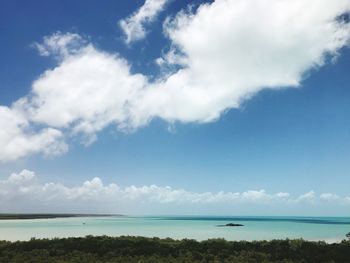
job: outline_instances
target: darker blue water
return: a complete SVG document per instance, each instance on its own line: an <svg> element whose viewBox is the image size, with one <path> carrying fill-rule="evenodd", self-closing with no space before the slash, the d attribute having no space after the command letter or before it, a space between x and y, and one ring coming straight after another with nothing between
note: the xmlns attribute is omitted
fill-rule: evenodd
<svg viewBox="0 0 350 263"><path fill-rule="evenodd" d="M350 225L350 218L346 217L328 218L330 217L232 217L228 216L216 217L209 216L205 217L189 216L175 216L173 217L160 217L155 219L160 220L181 220L204 221L225 221L240 222L244 221L253 222L282 222L303 223L316 224L337 225Z"/></svg>

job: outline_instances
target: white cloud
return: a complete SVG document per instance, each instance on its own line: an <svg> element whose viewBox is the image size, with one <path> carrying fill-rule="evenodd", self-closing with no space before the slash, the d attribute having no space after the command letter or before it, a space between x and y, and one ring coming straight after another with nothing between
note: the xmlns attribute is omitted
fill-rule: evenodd
<svg viewBox="0 0 350 263"><path fill-rule="evenodd" d="M276 194L277 197L282 198L289 198L290 196L290 194L285 192L280 192Z"/></svg>
<svg viewBox="0 0 350 263"><path fill-rule="evenodd" d="M300 201L312 202L314 201L316 196L315 197L315 192L312 190L308 192L299 196L298 199Z"/></svg>
<svg viewBox="0 0 350 263"><path fill-rule="evenodd" d="M30 171L25 169L18 173L13 173L8 177L7 181L11 183L17 184L17 183L21 184L23 183L32 181L35 177L35 173L32 171Z"/></svg>
<svg viewBox="0 0 350 263"><path fill-rule="evenodd" d="M324 200L330 201L331 200L338 200L339 198L339 196L335 194L331 193L324 193L320 195L320 198Z"/></svg>
<svg viewBox="0 0 350 263"><path fill-rule="evenodd" d="M69 39L76 43L77 36L61 35L64 41L57 40L58 34L53 34L54 41L47 37L44 42L53 43L64 43L65 47L61 45L57 47L49 45L51 50L60 50L60 63L56 68L48 70L38 79L33 83L32 91L28 96L17 101L13 106L19 111L25 112L32 122L43 124L60 129L69 128L70 135L83 134L86 143L90 143L96 138L94 134L112 123L117 124L121 130L128 125L129 119L130 104L140 95L141 91L147 84L147 78L140 74L131 74L129 63L115 54L110 54L98 50L89 44L83 44L78 48L74 44L74 50L70 51L71 43Z"/></svg>
<svg viewBox="0 0 350 263"><path fill-rule="evenodd" d="M345 199L348 204L350 204L350 197L346 197Z"/></svg>
<svg viewBox="0 0 350 263"><path fill-rule="evenodd" d="M0 106L0 161L10 161L34 153L43 153L48 156L60 154L68 150L68 146L63 142L63 133L56 129L50 128L46 128L38 130L34 130L30 127L28 120L19 112L8 107Z"/></svg>
<svg viewBox="0 0 350 263"><path fill-rule="evenodd" d="M2 129L0 136L0 160L12 160L34 153L43 152L47 154L64 152L68 147L61 141L64 136L79 136L85 145L95 141L99 131L110 125L115 125L120 130L134 130L149 123L153 118L160 118L170 123L178 122L208 122L216 120L227 110L239 107L242 102L264 88L277 89L284 87L298 87L306 73L310 70L321 66L327 62L327 56L333 57L338 55L340 48L348 45L350 36L350 24L337 19L342 13L350 11L350 2L346 0L297 0L293 1L281 0L217 0L210 4L202 4L194 13L182 11L164 24L164 29L171 42L170 51L157 61L165 68L168 63L175 63L174 71L151 82L146 75L130 73L130 63L118 55L99 50L79 35L57 33L45 38L42 44L36 44L41 55L54 55L59 65L46 71L34 81L30 94L16 101L11 108L1 107L0 115L15 115L0 119ZM137 21L148 21L150 11L142 8L135 15ZM40 130L31 131L32 126L45 127ZM161 6L161 2L154 2L156 6Z"/></svg>
<svg viewBox="0 0 350 263"><path fill-rule="evenodd" d="M130 16L125 19L119 20L119 24L125 35L126 36L125 41L128 44L132 42L138 41L146 37L147 32L145 26L153 21L156 17L164 8L166 4L169 0L146 0L143 6L142 6L134 13Z"/></svg>
<svg viewBox="0 0 350 263"><path fill-rule="evenodd" d="M53 55L59 58L64 58L79 51L81 47L85 44L85 41L80 35L72 33L65 33L57 32L50 36L43 37L43 43L34 43L34 47L38 49L40 56L48 56Z"/></svg>
<svg viewBox="0 0 350 263"><path fill-rule="evenodd" d="M323 197L318 199L313 191L307 193L300 197L293 197L288 193L280 193L272 194L268 193L264 190L251 190L244 192L225 192L221 191L216 193L210 192L193 192L182 189L174 189L168 186L164 187L154 185L137 187L135 186L121 187L114 183L106 185L97 177L83 183L82 185L69 187L58 183L41 183L33 171L23 170L22 172L12 174L6 179L0 180L0 209L5 209L10 204L15 205L17 209L22 209L32 211L42 211L45 209L54 209L59 204L61 208L79 207L83 209L88 203L90 211L100 211L100 207L106 211L121 212L117 210L123 207L133 207L139 205L154 205L154 207L166 204L173 204L180 208L193 205L213 206L224 205L229 212L233 207L257 205L264 207L279 204L293 206L308 200L312 199L314 203L318 203L322 205ZM337 199L328 199L333 204L350 204L346 199L337 195ZM327 193L319 196L323 196L336 195ZM172 213L171 208L167 212Z"/></svg>
<svg viewBox="0 0 350 263"><path fill-rule="evenodd" d="M194 121L205 122L216 120L225 110L239 107L240 103L264 88L277 89L284 87L298 87L304 76L309 70L324 65L327 56L333 56L342 47L348 44L350 33L350 25L336 21L337 16L350 10L350 2L346 0L312 0L308 1L302 0L290 1L270 0L266 1L256 0L217 0L211 4L201 5L195 13L182 12L165 23L165 31L172 42L171 55L172 61L180 61L174 58L174 48L179 51L181 63L184 67L161 82L159 86L148 93L142 104L142 109L151 108L153 114L168 120L190 122ZM165 61L170 61L166 56Z"/></svg>
<svg viewBox="0 0 350 263"><path fill-rule="evenodd" d="M252 190L249 191L245 192L242 195L242 196L244 199L254 201L268 199L271 197L265 193L265 190L256 191Z"/></svg>

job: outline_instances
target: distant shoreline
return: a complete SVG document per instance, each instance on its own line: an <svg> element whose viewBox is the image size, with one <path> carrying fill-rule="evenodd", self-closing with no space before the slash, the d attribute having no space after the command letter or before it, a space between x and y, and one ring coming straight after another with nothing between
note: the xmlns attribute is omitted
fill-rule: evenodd
<svg viewBox="0 0 350 263"><path fill-rule="evenodd" d="M22 220L37 219L48 219L63 218L82 217L100 217L119 216L124 216L120 214L68 214L70 213L64 214L48 214L50 213L45 214L35 213L36 214L30 213L32 214L0 214L0 220L11 220L18 219Z"/></svg>

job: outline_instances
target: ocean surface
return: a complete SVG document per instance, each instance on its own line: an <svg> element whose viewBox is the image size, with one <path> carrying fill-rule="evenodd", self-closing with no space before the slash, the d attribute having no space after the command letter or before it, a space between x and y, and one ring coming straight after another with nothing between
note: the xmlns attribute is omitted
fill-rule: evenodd
<svg viewBox="0 0 350 263"><path fill-rule="evenodd" d="M188 216L178 217L140 217L118 216L111 216L109 217L81 217L46 219L10 220L0 220L0 240L28 240L33 237L38 238L69 237L74 237L90 235L106 235L113 236L130 235L135 236L158 237L163 238L168 237L179 239L187 238L201 240L212 238L224 238L228 240L264 240L293 238L302 238L306 240L323 240L327 242L338 242L345 238L346 233L350 232L350 217L192 217ZM243 224L245 226L233 227L219 227L226 224L231 223Z"/></svg>

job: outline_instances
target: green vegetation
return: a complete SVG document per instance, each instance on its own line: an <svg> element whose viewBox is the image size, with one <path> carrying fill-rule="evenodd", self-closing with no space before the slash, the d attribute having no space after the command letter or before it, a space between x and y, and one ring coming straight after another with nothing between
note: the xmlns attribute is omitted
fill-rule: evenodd
<svg viewBox="0 0 350 263"><path fill-rule="evenodd" d="M34 239L25 242L21 241L16 242L0 241L0 262L24 262L29 263L52 262L57 263L70 262L93 263L104 262L121 262L125 263L132 262L224 262L251 263L259 262L302 263L320 263L324 262L333 263L343 263L350 262L350 241L345 240L339 243L329 244L322 242L310 242L302 240L280 240L247 242L243 241L235 242L222 239L212 239L200 242L186 239L182 240L136 237L114 237L102 236L98 237L88 236L83 238L47 239Z"/></svg>

